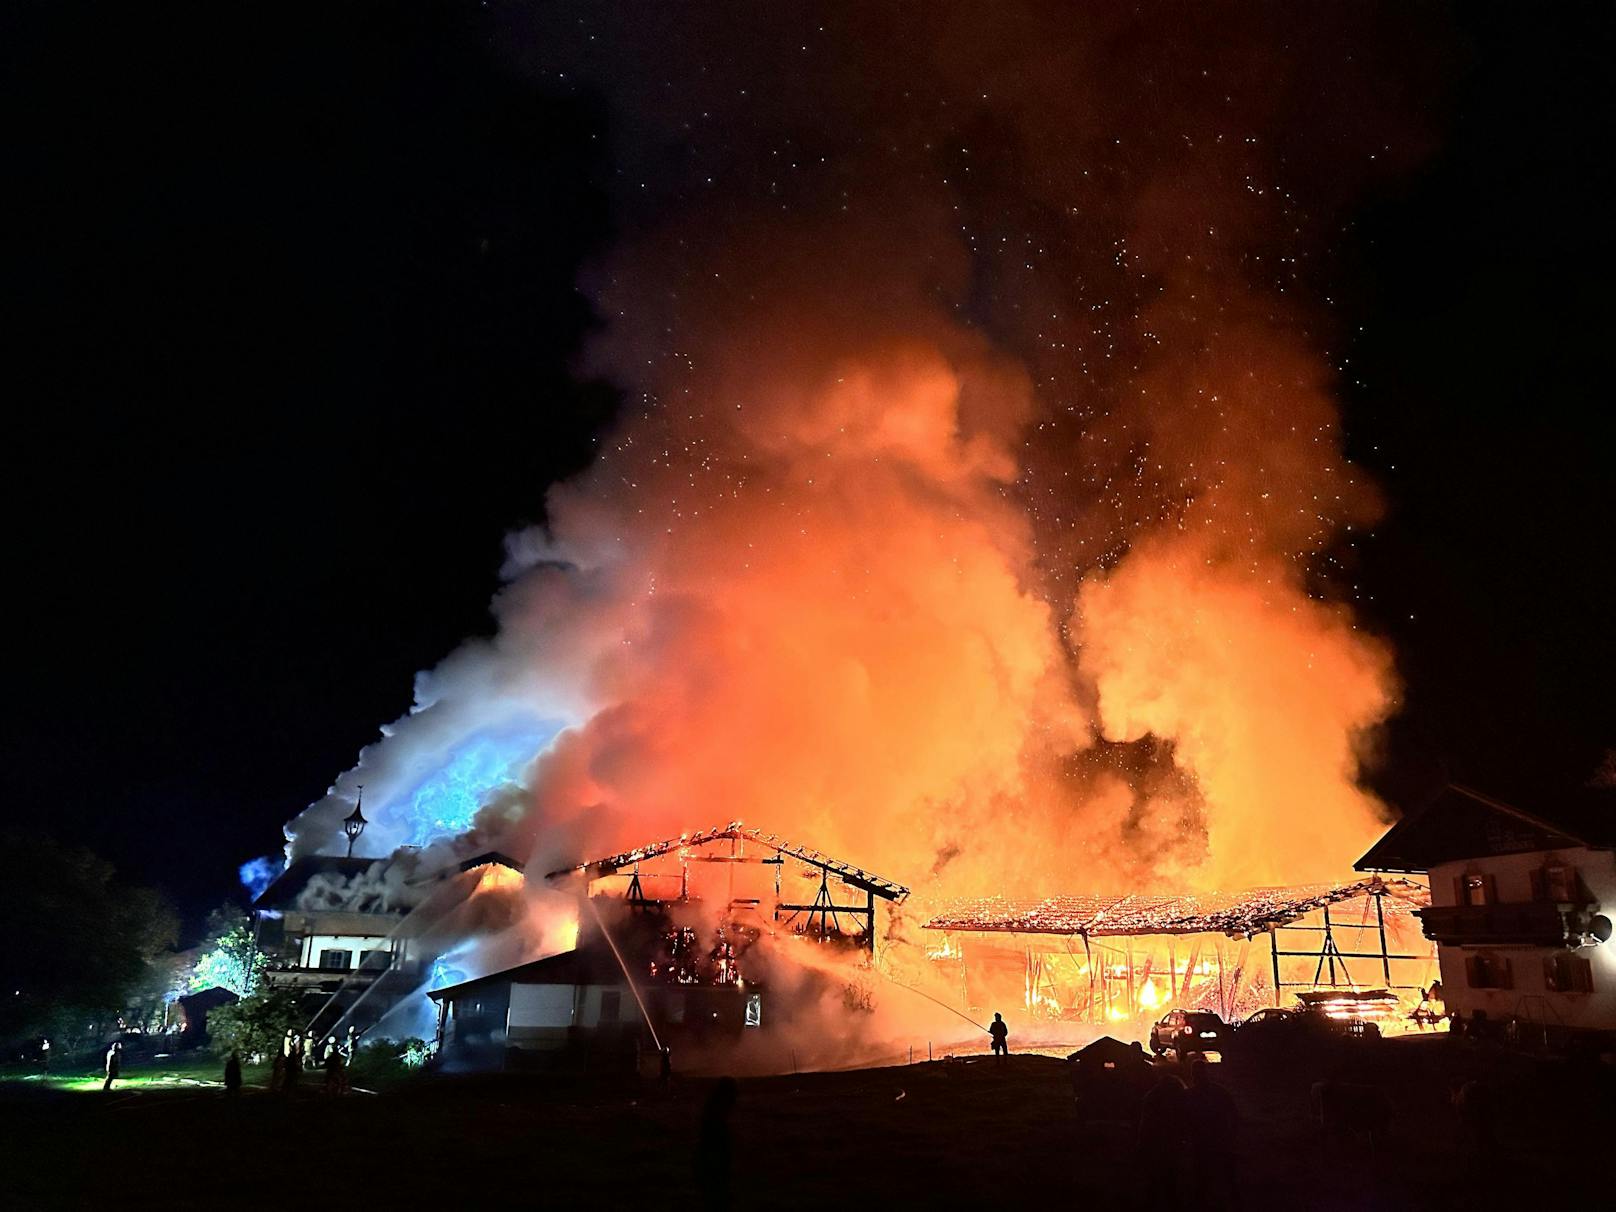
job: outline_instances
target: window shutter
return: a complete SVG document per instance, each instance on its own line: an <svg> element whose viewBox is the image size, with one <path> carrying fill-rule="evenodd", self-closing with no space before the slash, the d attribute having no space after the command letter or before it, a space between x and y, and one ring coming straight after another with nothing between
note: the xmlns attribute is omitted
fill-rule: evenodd
<svg viewBox="0 0 1616 1212"><path fill-rule="evenodd" d="M1465 960L1467 982L1471 988L1477 988L1484 987L1482 981L1482 960L1476 956L1468 956Z"/></svg>
<svg viewBox="0 0 1616 1212"><path fill-rule="evenodd" d="M1512 960L1506 957L1495 960L1497 978L1496 987L1503 989L1514 989L1512 969Z"/></svg>

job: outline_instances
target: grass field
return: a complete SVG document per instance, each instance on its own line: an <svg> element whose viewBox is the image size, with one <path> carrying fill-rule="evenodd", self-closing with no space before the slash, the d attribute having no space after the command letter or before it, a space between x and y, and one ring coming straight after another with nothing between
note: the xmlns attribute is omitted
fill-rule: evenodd
<svg viewBox="0 0 1616 1212"><path fill-rule="evenodd" d="M29 1208L227 1207L547 1208L582 1200L591 1208L702 1206L694 1166L699 1119L711 1081L677 1078L669 1088L623 1079L413 1076L378 1094L327 1098L313 1085L289 1098L254 1088L231 1100L194 1067L136 1074L109 1095L69 1077L0 1084L0 1131L18 1164L7 1168L10 1206ZM1059 1059L1017 1055L1002 1065L985 1058L853 1071L744 1079L731 1120L736 1208L818 1208L865 1200L887 1207L1145 1208L1152 1172L1178 1161L1138 1142L1131 1127L1080 1121ZM1606 1176L1586 1159L1607 1140L1613 1119L1593 1076L1485 1062L1505 1109L1500 1147L1481 1159L1463 1149L1447 1093L1469 1061L1439 1040L1388 1042L1334 1075L1381 1085L1395 1095L1392 1140L1377 1150L1357 1138L1322 1140L1309 1115L1309 1073L1302 1067L1219 1066L1217 1076L1239 1107L1238 1146L1226 1163L1238 1182L1239 1207L1358 1209L1532 1207L1551 1192L1558 1207ZM1217 1205L1194 1187L1176 1206L1199 1209Z"/></svg>

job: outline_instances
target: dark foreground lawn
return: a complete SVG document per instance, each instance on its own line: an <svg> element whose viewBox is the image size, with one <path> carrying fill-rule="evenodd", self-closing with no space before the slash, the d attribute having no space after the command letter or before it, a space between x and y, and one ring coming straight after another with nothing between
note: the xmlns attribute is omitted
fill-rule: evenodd
<svg viewBox="0 0 1616 1212"><path fill-rule="evenodd" d="M236 1101L210 1086L153 1082L110 1093L24 1081L0 1084L0 1140L4 1140L6 1205L18 1208L403 1208L700 1207L693 1174L700 1110L712 1082L676 1079L670 1089L624 1080L592 1083L514 1075L482 1078L421 1077L379 1094L328 1099L312 1089L289 1098L251 1088ZM1020 1055L1001 1065L985 1058L823 1074L744 1079L732 1117L734 1207L824 1208L868 1200L879 1207L1146 1208L1152 1181L1176 1162L1157 1148L1140 1149L1132 1129L1079 1120L1060 1060ZM1551 1067L1464 1052L1449 1040L1392 1041L1330 1065L1336 1078L1380 1085L1396 1100L1390 1140L1376 1148L1360 1137L1321 1139L1309 1110L1310 1063L1218 1065L1215 1076L1233 1095L1240 1114L1234 1169L1238 1208L1341 1209L1603 1208L1616 1196L1608 1088L1594 1067ZM1501 1144L1480 1154L1466 1146L1448 1099L1451 1085L1479 1072L1498 1098ZM1174 1205L1188 1209L1217 1207L1209 1188L1197 1188Z"/></svg>

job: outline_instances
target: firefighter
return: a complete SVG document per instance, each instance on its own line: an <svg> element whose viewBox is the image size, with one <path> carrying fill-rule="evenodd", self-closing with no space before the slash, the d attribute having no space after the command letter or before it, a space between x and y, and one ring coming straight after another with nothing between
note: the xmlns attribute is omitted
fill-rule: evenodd
<svg viewBox="0 0 1616 1212"><path fill-rule="evenodd" d="M329 1036L325 1044L322 1062L325 1074L325 1094L330 1095L338 1095L344 1092L344 1058L335 1036Z"/></svg>
<svg viewBox="0 0 1616 1212"><path fill-rule="evenodd" d="M1002 1059L1008 1055L1007 1039L1008 1035L1008 1028L1000 1013L996 1012L993 1021L988 1028L992 1043L992 1051L995 1056Z"/></svg>
<svg viewBox="0 0 1616 1212"><path fill-rule="evenodd" d="M288 1093L297 1087L302 1070L302 1046L301 1041L295 1029L289 1027L282 1042L283 1087Z"/></svg>

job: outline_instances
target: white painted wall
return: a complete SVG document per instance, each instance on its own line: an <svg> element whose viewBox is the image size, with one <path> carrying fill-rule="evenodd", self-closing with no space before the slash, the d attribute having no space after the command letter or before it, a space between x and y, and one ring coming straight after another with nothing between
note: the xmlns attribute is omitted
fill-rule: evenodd
<svg viewBox="0 0 1616 1212"><path fill-rule="evenodd" d="M316 934L308 936L303 940L300 965L308 969L319 966L322 951L335 949L349 951L349 969L359 968L364 952L372 950L390 951L388 936L381 935Z"/></svg>
<svg viewBox="0 0 1616 1212"><path fill-rule="evenodd" d="M527 1028L566 1028L572 1026L577 986L552 984L513 984L511 988L508 1025L513 1030Z"/></svg>
<svg viewBox="0 0 1616 1212"><path fill-rule="evenodd" d="M1543 959L1565 949L1520 947L1438 947L1445 1006L1468 1018L1473 1010L1482 1009L1496 1022L1514 1017L1580 1029L1616 1030L1616 944L1616 940L1572 952L1591 962L1593 989L1591 993L1550 992L1545 983ZM1616 853L1580 848L1464 860L1439 865L1430 871L1432 903L1437 906L1456 905L1455 880L1465 874L1492 875L1497 904L1532 902L1532 875L1552 859L1575 869L1596 903L1590 910L1616 919ZM1471 989L1464 960L1471 955L1496 955L1512 961L1514 989Z"/></svg>

